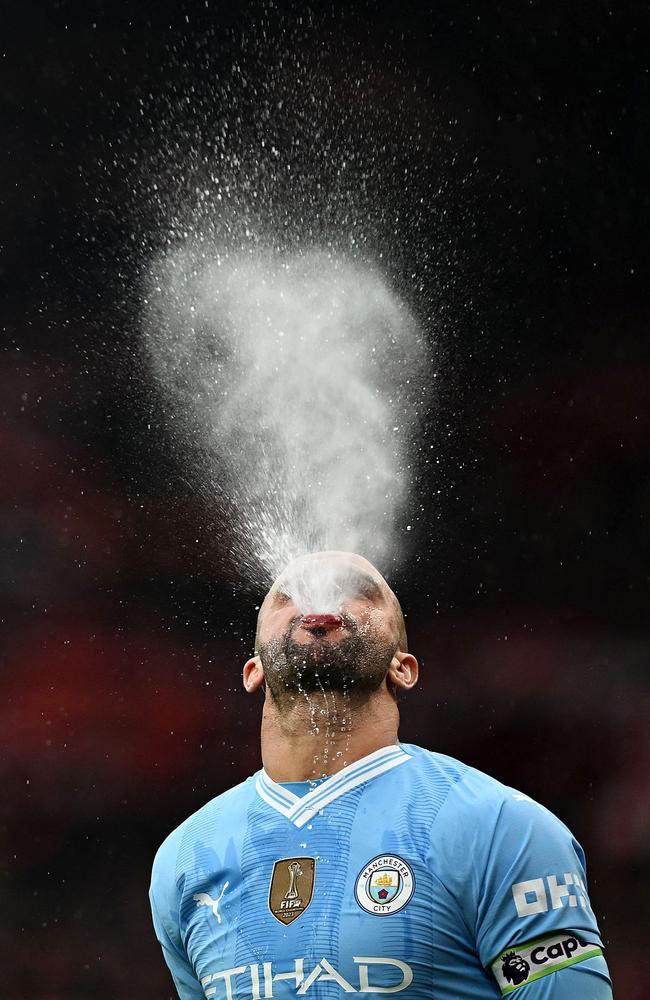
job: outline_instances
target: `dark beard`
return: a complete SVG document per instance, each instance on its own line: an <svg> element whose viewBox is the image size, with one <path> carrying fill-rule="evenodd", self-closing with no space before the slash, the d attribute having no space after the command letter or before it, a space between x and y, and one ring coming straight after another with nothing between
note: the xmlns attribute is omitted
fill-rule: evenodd
<svg viewBox="0 0 650 1000"><path fill-rule="evenodd" d="M354 621L348 621L349 633L335 643L314 641L303 645L295 642L293 635L301 620L296 618L287 634L260 646L259 653L268 687L274 700L279 702L288 694L331 691L352 695L367 695L377 690L384 680L397 646L370 635L363 635Z"/></svg>

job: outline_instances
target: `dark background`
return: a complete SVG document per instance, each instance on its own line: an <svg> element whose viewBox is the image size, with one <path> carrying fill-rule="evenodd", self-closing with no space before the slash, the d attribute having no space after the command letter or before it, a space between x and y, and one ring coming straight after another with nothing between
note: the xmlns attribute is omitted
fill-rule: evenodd
<svg viewBox="0 0 650 1000"><path fill-rule="evenodd" d="M259 701L244 698L239 668L251 650L259 590L234 578L226 555L233 526L195 486L166 436L164 415L138 355L139 282L145 260L166 239L179 240L188 215L210 221L215 203L197 205L195 194L208 173L231 178L231 219L245 214L255 176L264 225L285 225L288 242L357 230L416 312L436 349L437 395L423 437L404 565L390 575L408 615L411 648L423 660L422 690L403 705L402 738L457 756L540 799L566 820L587 851L591 892L619 998L645 996L648 847L648 725L647 700L650 443L648 305L648 106L647 9L643 4L361 4L347 8L163 3L9 3L3 32L0 274L4 287L0 504L2 653L0 700L3 858L2 996L62 1000L170 996L172 986L151 929L146 896L152 855L165 834L200 804L257 769ZM279 151L275 168L258 150L265 135Z"/></svg>

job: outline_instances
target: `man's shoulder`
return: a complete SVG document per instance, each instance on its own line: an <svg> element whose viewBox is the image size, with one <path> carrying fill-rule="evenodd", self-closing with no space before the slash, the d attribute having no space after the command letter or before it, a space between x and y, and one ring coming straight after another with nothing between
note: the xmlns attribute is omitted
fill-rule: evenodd
<svg viewBox="0 0 650 1000"><path fill-rule="evenodd" d="M213 835L221 827L226 831L230 831L240 818L242 812L247 809L254 788L255 775L211 799L183 821L165 837L156 854L153 869L171 868L175 869L178 864L179 855L186 849L192 850L192 845L208 831Z"/></svg>
<svg viewBox="0 0 650 1000"><path fill-rule="evenodd" d="M529 796L483 772L445 755L404 746L405 751L412 754L415 766L413 784L417 801L422 801L421 815L430 817L427 827L427 842L433 845L433 865L439 878L461 898L468 892L478 898L480 887L491 872L503 878L503 872L511 867L514 859L527 859L527 866L533 874L547 872L570 871L576 851L582 851L568 828L552 812ZM443 796L438 798L439 808L430 808L436 801L436 782L443 787Z"/></svg>
<svg viewBox="0 0 650 1000"><path fill-rule="evenodd" d="M450 788L466 788L471 791L478 804L487 800L498 800L506 795L509 789L496 779L485 773L451 756L411 744L402 744L402 748L413 758L414 769L419 778L431 783L444 783Z"/></svg>
<svg viewBox="0 0 650 1000"><path fill-rule="evenodd" d="M553 822L560 822L549 810L525 793L472 766L447 755L413 745L403 744L403 749L412 756L418 776L429 784L443 784L446 789L445 811L457 813L461 817L471 817L475 819L480 816L495 818L502 814L509 814L513 809L517 812L538 814Z"/></svg>

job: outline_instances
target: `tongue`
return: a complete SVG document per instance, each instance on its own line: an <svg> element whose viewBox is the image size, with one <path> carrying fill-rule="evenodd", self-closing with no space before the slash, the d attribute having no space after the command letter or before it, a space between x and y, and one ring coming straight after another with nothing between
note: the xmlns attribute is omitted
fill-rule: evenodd
<svg viewBox="0 0 650 1000"><path fill-rule="evenodd" d="M340 628L344 625L341 616L330 614L312 614L303 616L301 623L304 628L309 629L331 629Z"/></svg>

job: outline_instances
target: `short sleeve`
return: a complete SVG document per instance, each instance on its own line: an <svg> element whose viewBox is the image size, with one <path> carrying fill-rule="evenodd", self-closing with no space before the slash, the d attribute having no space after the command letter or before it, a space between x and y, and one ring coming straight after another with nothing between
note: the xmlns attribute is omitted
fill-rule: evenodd
<svg viewBox="0 0 650 1000"><path fill-rule="evenodd" d="M185 952L180 935L178 920L178 899L173 868L170 864L170 851L166 842L156 856L153 867L151 885L149 894L154 928L158 940L162 948L164 958L169 968L179 996L181 1000L204 1000L204 995Z"/></svg>
<svg viewBox="0 0 650 1000"><path fill-rule="evenodd" d="M476 944L482 964L487 967L506 949L519 943L540 939L558 932L572 931L585 944L601 945L597 924L587 893L584 852L565 825L548 810L524 795L506 788L504 797L497 811L481 862L482 868L476 903Z"/></svg>

